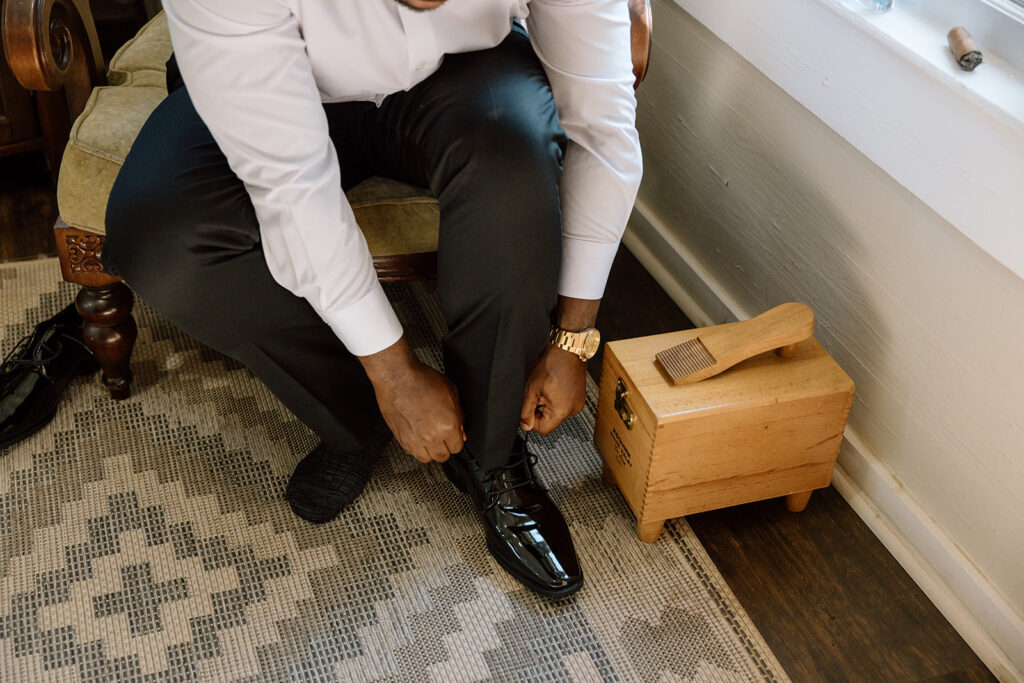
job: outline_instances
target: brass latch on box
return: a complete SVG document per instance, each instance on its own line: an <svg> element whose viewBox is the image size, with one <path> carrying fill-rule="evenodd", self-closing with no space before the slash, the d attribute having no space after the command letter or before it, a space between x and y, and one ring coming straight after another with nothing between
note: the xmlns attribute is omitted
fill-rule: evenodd
<svg viewBox="0 0 1024 683"><path fill-rule="evenodd" d="M628 430L632 429L635 416L626 401L629 392L621 378L619 378L616 386L614 407Z"/></svg>

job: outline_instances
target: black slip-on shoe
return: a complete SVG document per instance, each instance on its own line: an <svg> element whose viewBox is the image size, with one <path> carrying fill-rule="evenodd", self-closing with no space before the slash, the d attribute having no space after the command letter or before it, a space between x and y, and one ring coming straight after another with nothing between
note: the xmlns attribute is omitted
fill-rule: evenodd
<svg viewBox="0 0 1024 683"><path fill-rule="evenodd" d="M92 352L86 347L81 338L81 320L72 304L53 317L37 325L32 333L23 338L7 355L0 367L0 449L6 448L32 435L47 425L55 415L65 387L76 376L95 372L99 367Z"/></svg>
<svg viewBox="0 0 1024 683"><path fill-rule="evenodd" d="M583 577L568 527L560 511L534 476L533 467L537 457L528 452L522 439L518 439L508 464L484 470L466 450L452 456L443 465L446 476L459 490L470 495L477 510L489 551L502 567L527 587L545 596L559 598L571 595L583 586Z"/></svg>
<svg viewBox="0 0 1024 683"><path fill-rule="evenodd" d="M333 448L323 443L314 448L296 467L287 485L285 497L291 508L299 517L314 523L328 523L358 497L368 482L378 461L393 435L381 419L361 448L345 451Z"/></svg>

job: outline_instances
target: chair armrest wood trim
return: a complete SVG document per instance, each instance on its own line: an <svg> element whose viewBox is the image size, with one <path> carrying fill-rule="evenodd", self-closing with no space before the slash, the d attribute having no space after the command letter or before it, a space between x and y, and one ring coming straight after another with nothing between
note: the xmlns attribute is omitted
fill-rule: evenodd
<svg viewBox="0 0 1024 683"><path fill-rule="evenodd" d="M15 77L26 89L41 91L65 90L72 119L82 112L93 87L104 84L103 61L92 15L87 0L5 0L0 18L0 30L7 60Z"/></svg>
<svg viewBox="0 0 1024 683"><path fill-rule="evenodd" d="M435 280L437 276L437 252L420 253L373 257L373 262L378 279L382 283L404 282L420 280Z"/></svg>
<svg viewBox="0 0 1024 683"><path fill-rule="evenodd" d="M54 233L62 276L65 281L89 287L100 287L121 281L119 277L111 275L105 271L101 261L102 247L106 236L69 226L59 217L54 227Z"/></svg>
<svg viewBox="0 0 1024 683"><path fill-rule="evenodd" d="M652 44L652 14L650 0L629 0L629 8L631 23L631 47L634 77L635 75L634 89L638 89L646 75L650 59Z"/></svg>

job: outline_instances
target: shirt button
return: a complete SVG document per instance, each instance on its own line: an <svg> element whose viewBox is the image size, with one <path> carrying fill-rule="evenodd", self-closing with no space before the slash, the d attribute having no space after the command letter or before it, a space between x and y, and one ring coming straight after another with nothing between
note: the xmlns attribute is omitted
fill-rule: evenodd
<svg viewBox="0 0 1024 683"><path fill-rule="evenodd" d="M423 61L420 62L416 64L416 69L418 70L422 70L426 68L427 66L427 62Z"/></svg>

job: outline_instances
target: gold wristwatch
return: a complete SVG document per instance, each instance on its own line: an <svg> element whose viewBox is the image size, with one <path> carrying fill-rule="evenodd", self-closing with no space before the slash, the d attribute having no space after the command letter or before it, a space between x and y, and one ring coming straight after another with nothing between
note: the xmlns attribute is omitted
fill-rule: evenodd
<svg viewBox="0 0 1024 683"><path fill-rule="evenodd" d="M553 326L550 331L549 342L555 346L576 355L584 362L593 357L596 353L600 344L600 332L595 328L589 328L576 332L572 332Z"/></svg>

